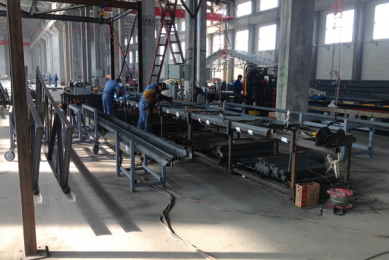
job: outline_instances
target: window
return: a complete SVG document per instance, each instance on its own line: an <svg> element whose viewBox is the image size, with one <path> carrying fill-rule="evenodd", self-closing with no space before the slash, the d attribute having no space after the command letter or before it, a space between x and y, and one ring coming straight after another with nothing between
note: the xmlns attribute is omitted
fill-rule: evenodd
<svg viewBox="0 0 389 260"><path fill-rule="evenodd" d="M278 7L278 0L261 0L260 3L260 11L263 11L271 9Z"/></svg>
<svg viewBox="0 0 389 260"><path fill-rule="evenodd" d="M220 49L224 49L224 35L215 34L213 40L213 47L212 51L213 53L219 50Z"/></svg>
<svg viewBox="0 0 389 260"><path fill-rule="evenodd" d="M213 78L220 78L220 79L222 78L222 74L224 66L222 65L220 65L220 66L212 70L213 74Z"/></svg>
<svg viewBox="0 0 389 260"><path fill-rule="evenodd" d="M377 5L375 10L374 27L373 39L382 39L389 38L389 28L388 30L389 24L389 20L388 16L389 8L389 2L385 4Z"/></svg>
<svg viewBox="0 0 389 260"><path fill-rule="evenodd" d="M275 50L276 44L276 37L277 27L275 23L274 25L264 26L259 28L259 35L258 50L261 51L271 50Z"/></svg>
<svg viewBox="0 0 389 260"><path fill-rule="evenodd" d="M136 51L136 63L138 63L138 51Z"/></svg>
<svg viewBox="0 0 389 260"><path fill-rule="evenodd" d="M129 55L129 63L132 64L133 62L132 57L132 53L130 50Z"/></svg>
<svg viewBox="0 0 389 260"><path fill-rule="evenodd" d="M130 44L133 44L134 35L131 35L133 36L129 36L131 37L130 42Z"/></svg>
<svg viewBox="0 0 389 260"><path fill-rule="evenodd" d="M243 30L245 31L240 31L236 33L236 41L235 50L239 50L248 52L248 48L249 32L248 30Z"/></svg>
<svg viewBox="0 0 389 260"><path fill-rule="evenodd" d="M128 41L125 37L125 46L127 46Z"/></svg>
<svg viewBox="0 0 389 260"><path fill-rule="evenodd" d="M162 34L166 34L166 30L165 27L163 27L161 33ZM161 26L162 26L162 25L161 24Z"/></svg>
<svg viewBox="0 0 389 260"><path fill-rule="evenodd" d="M185 31L185 21L181 23L181 31Z"/></svg>
<svg viewBox="0 0 389 260"><path fill-rule="evenodd" d="M239 17L251 14L251 11L252 5L251 1L243 3L242 3L237 6L237 17Z"/></svg>
<svg viewBox="0 0 389 260"><path fill-rule="evenodd" d="M138 42L138 38L139 37L135 36L135 42Z"/></svg>
<svg viewBox="0 0 389 260"><path fill-rule="evenodd" d="M345 11L341 14L335 15L331 13L327 15L326 25L325 44L341 43L348 42L352 42L353 32L354 14L354 10L348 10L350 11Z"/></svg>

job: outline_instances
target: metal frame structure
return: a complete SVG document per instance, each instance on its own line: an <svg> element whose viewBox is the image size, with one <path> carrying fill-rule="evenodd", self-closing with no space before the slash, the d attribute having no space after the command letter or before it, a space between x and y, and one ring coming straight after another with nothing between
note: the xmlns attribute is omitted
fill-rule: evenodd
<svg viewBox="0 0 389 260"><path fill-rule="evenodd" d="M174 164L179 161L192 158L192 154L185 150L177 147L157 137L153 136L146 132L136 128L129 124L105 114L89 106L83 105L82 110L85 119L93 120L93 127L90 125L87 126L93 129L94 135L91 135L94 140L95 144L93 151L97 156L99 144L98 140L99 136L98 130L98 126L100 126L115 134L116 170L116 176L119 177L122 171L131 181L131 191L134 192L137 187L156 185L161 185L166 186L166 167L174 167ZM135 171L142 170L153 175L158 181L143 183L138 183L136 179ZM120 158L121 154L120 146L124 146L126 150L130 153L131 163L131 168L127 169L121 166ZM147 159L148 155L161 165L162 168L161 175L157 174L147 166ZM141 167L135 167L135 151L139 151L144 153L144 162Z"/></svg>
<svg viewBox="0 0 389 260"><path fill-rule="evenodd" d="M62 190L69 200L74 200L74 198L68 183L69 177L70 156L72 148L73 125L67 120L65 111L59 108L57 103L54 100L45 84L40 72L39 67L36 68L36 109L44 128L45 154L48 162L51 167L56 178Z"/></svg>
<svg viewBox="0 0 389 260"><path fill-rule="evenodd" d="M256 180L261 183L278 190L288 195L291 201L294 201L295 193L295 187L297 172L297 163L298 151L301 149L307 149L334 155L341 151L341 147L332 148L328 148L321 146L316 146L313 140L296 135L295 129L288 133L278 132L270 126L268 127L260 127L249 124L249 122L254 122L261 117L248 115L244 113L244 108L242 113L228 111L230 115L222 117L219 115L206 115L207 112L218 113L227 112L228 104L232 106L237 104L223 102L223 108L215 107L206 107L202 105L196 105L192 103L182 102L174 102L173 105L164 103L160 107L160 114L173 115L188 122L188 139L192 140L193 133L192 128L192 121L196 120L207 125L213 125L221 127L225 127L229 138L229 146L228 173L235 172L249 177ZM255 136L260 136L287 143L290 145L292 175L291 176L291 184L290 189L284 188L280 186L261 178L254 176L249 172L238 168L234 163L233 149L234 137L234 132L241 133L246 133ZM345 147L345 164L344 183L348 184L349 180L352 143ZM163 132L163 116L161 116L161 132ZM273 121L275 125L283 124L279 121ZM203 158L206 156L199 156ZM192 108L188 108L190 105Z"/></svg>
<svg viewBox="0 0 389 260"><path fill-rule="evenodd" d="M82 111L82 107L81 106L73 105L69 105L69 116L70 122L73 126L78 135L78 141L75 141L73 136L73 142L83 143L87 142L94 142L91 138L91 137L87 130L84 118Z"/></svg>
<svg viewBox="0 0 389 260"><path fill-rule="evenodd" d="M12 98L14 111L17 139L19 179L21 202L21 207L23 228L24 248L23 254L27 257L43 257L47 252L38 252L36 236L35 216L33 192L32 167L30 131L28 123L29 118L27 95L18 95L18 102L15 102L14 93L24 93L25 89L26 79L24 64L24 59L22 25L22 15L28 15L28 12L22 12L20 0L7 0L6 5L7 12L2 14L7 16L10 55L11 79L13 85ZM73 127L54 101L43 81L38 68L37 69L37 86L36 109L41 122L44 126L45 135L45 141L49 143L46 155L49 163L52 168L61 187L66 194L71 194L68 184L69 167L71 146ZM103 3L105 6L128 9L136 9L138 13L138 33L139 39L143 40L142 24L143 22L141 1L133 2L94 0L59 0L58 3L71 3L81 5L88 5L98 6ZM139 84L141 92L143 85L143 60L139 59ZM36 11L38 0L34 0L29 15L33 16ZM72 18L64 16L61 17L53 15L51 19L72 21ZM142 44L139 45L139 54L142 58L143 51ZM114 64L114 56L111 52L111 63ZM111 66L113 71L111 73L114 77L114 66ZM53 2L46 0L42 0L42 2ZM111 41L111 50L114 48ZM48 14L38 14L42 16Z"/></svg>
<svg viewBox="0 0 389 260"><path fill-rule="evenodd" d="M385 123L381 122L372 121L355 119L350 119L341 117L337 117L336 120L344 122L339 122L339 126L330 126L330 129L337 130L341 127L347 133L354 129L368 131L369 137L368 144L364 145L353 143L352 147L355 148L363 150L361 151L353 151L351 155L367 154L369 158L373 158L375 130L375 127L385 125ZM328 125L330 121L335 119L333 116L321 114L306 112L293 111L289 111L292 114L297 114L299 117L299 121L302 125L318 127L323 127ZM232 108L237 108L242 109L243 114L247 109L262 110L273 112L284 113L288 113L289 110L271 108L267 107L252 106L243 104L229 103L225 102L224 105L225 109ZM343 147L342 152L343 159L346 155L346 151ZM387 128L389 124L386 123Z"/></svg>
<svg viewBox="0 0 389 260"><path fill-rule="evenodd" d="M2 104L4 108L7 109L7 105L10 105L11 103L7 89L4 89L4 88L0 82L0 98L1 106Z"/></svg>

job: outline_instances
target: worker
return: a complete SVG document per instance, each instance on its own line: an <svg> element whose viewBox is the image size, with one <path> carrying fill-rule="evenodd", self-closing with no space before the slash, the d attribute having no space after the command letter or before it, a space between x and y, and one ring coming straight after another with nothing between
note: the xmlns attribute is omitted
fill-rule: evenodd
<svg viewBox="0 0 389 260"><path fill-rule="evenodd" d="M51 75L49 72L48 79L48 83L50 87L51 85Z"/></svg>
<svg viewBox="0 0 389 260"><path fill-rule="evenodd" d="M146 129L147 132L151 133L151 123L152 113L155 103L159 101L160 100L166 100L170 102L172 101L172 98L160 94L165 83L155 83L150 85L144 90L139 106L139 122L138 120L137 128L142 129L142 130Z"/></svg>
<svg viewBox="0 0 389 260"><path fill-rule="evenodd" d="M102 96L103 102L104 113L105 113L112 116L113 112L113 107L114 95L117 90L117 97L121 97L122 95L122 91L120 86L121 80L119 77L118 79L109 81L105 84L103 98Z"/></svg>
<svg viewBox="0 0 389 260"><path fill-rule="evenodd" d="M238 75L238 77L234 84L233 90L234 96L234 103L241 103L241 99L242 95L241 93L243 89L243 86L241 82L242 78L242 75Z"/></svg>
<svg viewBox="0 0 389 260"><path fill-rule="evenodd" d="M54 86L57 87L58 78L57 74L55 74L54 79Z"/></svg>

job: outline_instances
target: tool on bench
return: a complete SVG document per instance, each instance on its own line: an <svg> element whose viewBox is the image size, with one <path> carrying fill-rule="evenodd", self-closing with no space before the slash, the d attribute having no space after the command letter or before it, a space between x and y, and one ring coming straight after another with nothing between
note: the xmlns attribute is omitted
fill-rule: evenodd
<svg viewBox="0 0 389 260"><path fill-rule="evenodd" d="M342 159L342 156L340 152L338 153L337 154L337 159L334 160L332 159L330 154L327 155L327 159L328 161L331 165L326 172L327 173L332 169L335 173L335 177L338 178L340 177L339 164L339 163Z"/></svg>

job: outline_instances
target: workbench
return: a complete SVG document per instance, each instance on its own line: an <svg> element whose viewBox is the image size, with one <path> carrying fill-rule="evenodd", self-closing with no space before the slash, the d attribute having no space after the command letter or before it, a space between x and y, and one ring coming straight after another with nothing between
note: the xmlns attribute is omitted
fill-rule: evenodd
<svg viewBox="0 0 389 260"><path fill-rule="evenodd" d="M282 122L274 120L268 127L263 127L254 125L260 117L244 114L244 110L240 113L226 110L223 104L223 108L206 106L183 102L174 102L170 104L165 102L160 104L159 109L161 124L161 137L163 134L163 128L165 117L173 116L186 121L188 125L188 139L191 140L193 135L192 122L197 121L209 126L214 125L214 126L226 128L229 142L229 155L227 171L231 173L235 172L254 179L261 183L278 190L288 195L291 201L294 201L297 169L296 167L297 163L298 151L306 149L333 155L337 155L340 151L342 147L328 148L321 146L316 146L314 139L297 133L297 129L293 127L287 128L285 132ZM283 142L289 144L289 150L291 154L291 184L289 189L285 188L267 180L254 176L248 172L238 168L234 163L234 132L237 132L239 137L240 133L244 133L252 136L263 137L272 139L276 142ZM345 145L345 167L343 184L349 184L352 141ZM352 140L351 135L347 133L347 139Z"/></svg>

